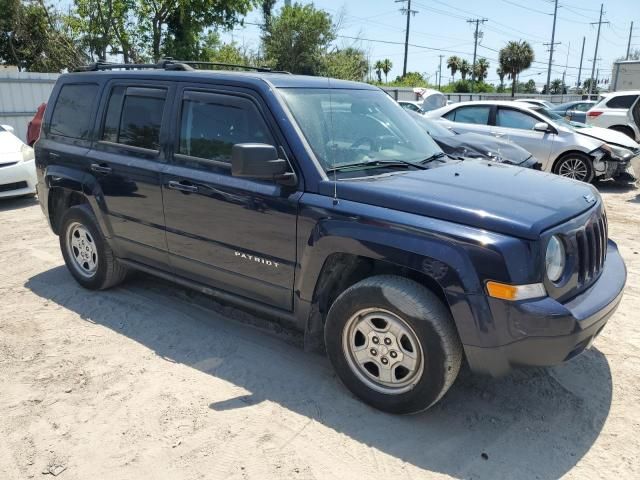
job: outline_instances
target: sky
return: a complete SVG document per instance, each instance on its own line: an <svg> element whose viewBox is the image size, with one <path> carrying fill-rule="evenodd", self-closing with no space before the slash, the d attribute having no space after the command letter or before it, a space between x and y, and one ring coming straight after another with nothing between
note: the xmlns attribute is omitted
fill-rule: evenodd
<svg viewBox="0 0 640 480"><path fill-rule="evenodd" d="M442 54L442 83L449 82L450 74L446 69L446 59L454 54L471 62L473 57L475 25L466 21L478 18L487 20L481 27L482 39L478 47L478 57L486 57L490 64L488 83L500 83L496 71L499 50L510 40L527 40L535 51L535 62L530 69L521 74L521 81L534 80L538 86L545 85L549 58L548 45L551 40L554 0L412 0L410 9L418 11L411 19L407 71L418 71L434 81ZM319 0L308 2L330 13L336 21L340 17L337 47L355 46L364 49L372 63L380 59L388 58L394 63L389 80L402 73L406 18L399 10L406 3L389 0ZM601 0L559 0L555 41L561 43L555 47L551 79L561 78L566 67L566 84L573 85L577 82L583 37L586 37L581 79L590 78L598 25L590 25L599 19ZM605 0L603 21L610 22L602 25L596 65L602 79L610 78L612 62L625 55L631 22L635 22L631 46L640 49L640 0ZM225 41L232 40L250 49L258 50L260 42L259 26L246 24L222 35ZM262 19L259 9L247 15L246 23L260 23ZM284 5L284 0L276 2L276 11Z"/></svg>

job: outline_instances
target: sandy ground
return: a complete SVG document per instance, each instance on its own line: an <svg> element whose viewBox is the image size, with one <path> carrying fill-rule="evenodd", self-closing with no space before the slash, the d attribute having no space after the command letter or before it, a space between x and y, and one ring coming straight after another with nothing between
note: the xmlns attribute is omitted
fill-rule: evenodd
<svg viewBox="0 0 640 480"><path fill-rule="evenodd" d="M324 356L302 352L300 338L192 292L140 274L120 288L104 292L90 292L78 287L63 265L57 242L34 199L0 202L0 479L23 479L54 475L67 479L258 479L471 478L475 479L640 478L640 253L640 189L602 188L609 212L611 238L618 241L630 273L623 304L590 350L567 365L545 370L520 371L498 380L463 374L441 403L423 415L404 417L382 414L355 400L339 383Z"/></svg>

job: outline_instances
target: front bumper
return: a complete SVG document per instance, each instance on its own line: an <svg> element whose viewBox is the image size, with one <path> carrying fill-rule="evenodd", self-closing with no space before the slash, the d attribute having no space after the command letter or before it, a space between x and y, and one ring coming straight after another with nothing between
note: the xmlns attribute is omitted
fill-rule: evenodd
<svg viewBox="0 0 640 480"><path fill-rule="evenodd" d="M36 193L36 173L34 159L26 162L21 161L9 166L0 165L0 198L12 197L17 196L32 194Z"/></svg>
<svg viewBox="0 0 640 480"><path fill-rule="evenodd" d="M609 241L605 265L598 280L587 289L565 303L561 303L549 297L531 301L509 302L493 299L489 300L490 309L494 317L503 317L493 325L502 325L502 331L496 331L494 338L518 338L512 341L494 346L478 346L464 345L466 357L472 370L496 376L502 375L514 367L529 366L545 367L555 365L571 359L586 349L601 331L620 303L626 279L626 267L614 242Z"/></svg>

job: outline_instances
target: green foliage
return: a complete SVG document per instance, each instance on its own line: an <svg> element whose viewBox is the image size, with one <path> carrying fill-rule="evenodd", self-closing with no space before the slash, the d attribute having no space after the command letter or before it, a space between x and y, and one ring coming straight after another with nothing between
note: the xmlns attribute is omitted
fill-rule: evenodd
<svg viewBox="0 0 640 480"><path fill-rule="evenodd" d="M517 88L517 92L519 93L532 94L538 93L535 83L536 82L532 79L531 79L525 83L521 82L518 82Z"/></svg>
<svg viewBox="0 0 640 480"><path fill-rule="evenodd" d="M331 52L323 56L322 60L324 67L320 73L325 76L347 80L363 81L368 73L368 63L364 53L360 50L351 47Z"/></svg>
<svg viewBox="0 0 640 480"><path fill-rule="evenodd" d="M466 78L466 77L471 71L472 66L471 65L467 60L461 60L459 69L463 82Z"/></svg>
<svg viewBox="0 0 640 480"><path fill-rule="evenodd" d="M499 61L501 70L506 73L508 77L512 80L512 96L515 96L517 77L520 73L530 67L534 59L534 53L532 48L528 42L524 41L510 41L505 47L500 50L499 55Z"/></svg>
<svg viewBox="0 0 640 480"><path fill-rule="evenodd" d="M330 43L335 39L335 29L331 17L327 12L317 9L312 5L302 5L297 3L292 6L285 6L278 15L272 17L269 27L263 34L263 47L267 63L279 70L285 70L299 74L317 75L322 69L322 60Z"/></svg>
<svg viewBox="0 0 640 480"><path fill-rule="evenodd" d="M406 76L399 76L393 81L387 84L390 86L403 87L419 87L428 88L432 87L424 77L418 72L407 72Z"/></svg>
<svg viewBox="0 0 640 480"><path fill-rule="evenodd" d="M441 91L444 93L471 93L471 81L467 79L463 80L462 79L442 87ZM476 82L474 88L474 93L492 93L496 90L494 86L481 81L482 82Z"/></svg>
<svg viewBox="0 0 640 480"><path fill-rule="evenodd" d="M381 77L383 69L383 64L381 60L377 60L374 66L374 67L378 80L379 83L382 83L382 79Z"/></svg>
<svg viewBox="0 0 640 480"><path fill-rule="evenodd" d="M451 72L452 77L455 79L455 75L460 69L462 62L462 60L458 57L454 55L454 56L449 57L447 60L447 67Z"/></svg>
<svg viewBox="0 0 640 480"><path fill-rule="evenodd" d="M475 78L481 81L487 78L489 67L490 69L490 64L486 58L482 57L476 61L475 70Z"/></svg>

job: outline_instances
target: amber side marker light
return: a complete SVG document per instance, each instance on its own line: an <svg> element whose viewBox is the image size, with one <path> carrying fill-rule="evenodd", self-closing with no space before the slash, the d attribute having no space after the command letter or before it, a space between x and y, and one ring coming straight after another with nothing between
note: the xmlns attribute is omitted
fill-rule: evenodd
<svg viewBox="0 0 640 480"><path fill-rule="evenodd" d="M543 284L539 283L535 284L519 285L513 285L492 281L487 281L486 286L488 295L492 297L504 300L513 301L536 298L545 297L546 295L546 291Z"/></svg>

